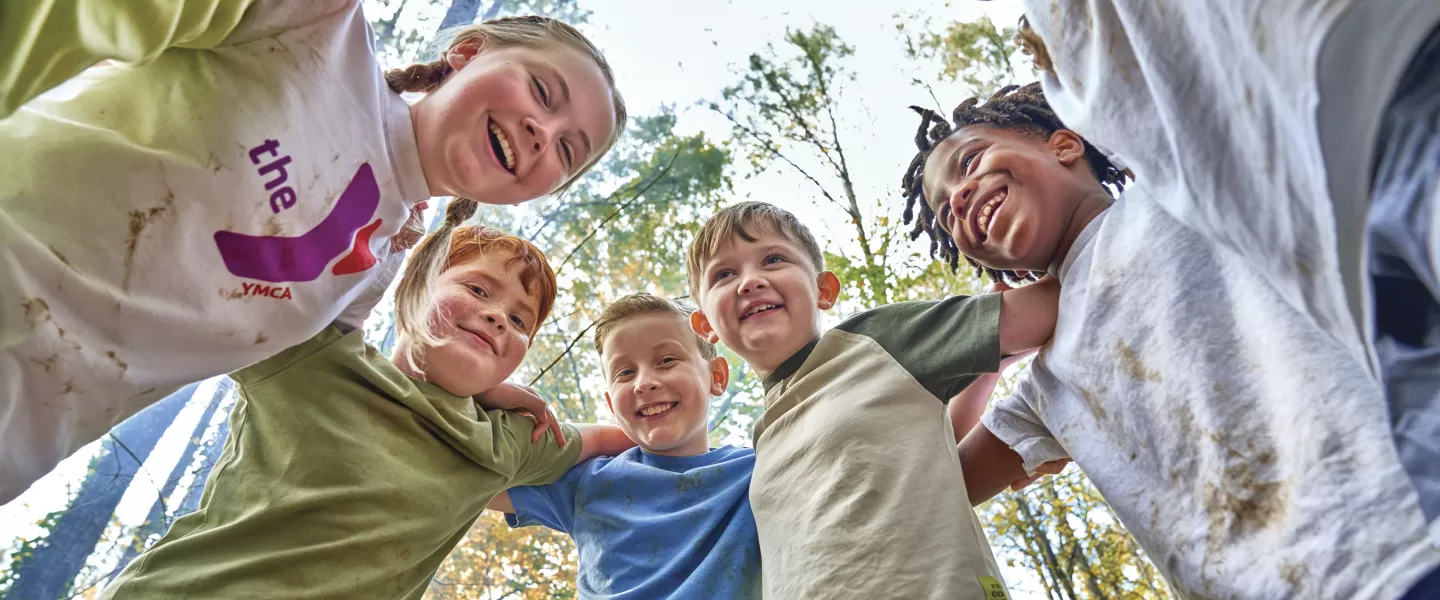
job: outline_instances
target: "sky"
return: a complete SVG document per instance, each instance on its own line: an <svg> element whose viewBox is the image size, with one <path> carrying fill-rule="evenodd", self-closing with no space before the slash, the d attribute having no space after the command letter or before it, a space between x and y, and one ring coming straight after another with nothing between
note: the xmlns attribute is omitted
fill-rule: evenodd
<svg viewBox="0 0 1440 600"><path fill-rule="evenodd" d="M580 0L580 6L593 12L583 29L606 54L632 115L654 114L664 106L674 106L678 114L678 133L685 135L703 131L714 140L728 139L731 130L725 118L703 107L704 102L719 99L721 89L739 80L738 66L768 43L780 43L786 28L809 28L818 23L832 26L856 52L845 62L856 78L844 87L840 114L841 130L860 197L884 203L882 210L899 215L899 177L915 152L912 140L918 118L905 107L914 103L936 107L928 92L910 81L917 76L933 78L934 69L922 73L906 56L897 29L897 14L924 14L938 26L953 21L971 21L986 15L999 25L1013 25L1022 13L1018 1L936 0L841 2L829 0ZM827 249L835 252L854 242L843 234L850 231L834 207L819 209L815 190L793 171L777 170L754 178L737 180L735 200L754 199L780 204L810 223ZM92 444L74 455L25 494L0 509L0 553L14 544L18 538L36 534L35 521L64 506L68 486L77 485L96 446ZM195 406L182 413L145 465L142 474L169 474L200 414ZM128 491L117 514L122 521L138 521L156 497L153 489L137 485ZM933 82L945 112L965 98L958 86ZM1026 576L1006 570L1013 587ZM196 397L209 398L210 392L202 389ZM920 22L907 20L907 27L920 27Z"/></svg>

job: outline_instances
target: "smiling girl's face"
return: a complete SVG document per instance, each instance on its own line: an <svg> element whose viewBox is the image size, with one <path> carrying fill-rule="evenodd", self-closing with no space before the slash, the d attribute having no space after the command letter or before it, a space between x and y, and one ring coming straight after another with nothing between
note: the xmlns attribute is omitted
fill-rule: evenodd
<svg viewBox="0 0 1440 600"><path fill-rule="evenodd" d="M598 155L607 150L615 128L615 108L610 88L598 64L581 50L559 41L538 47L518 46L486 48L480 40L469 40L450 49L445 59L455 71L438 87L410 108L422 167L432 196L459 196L490 204L516 204L546 195L584 169Z"/></svg>
<svg viewBox="0 0 1440 600"><path fill-rule="evenodd" d="M428 318L435 334L443 343L437 346L419 346L414 349L414 368L404 358L409 342L403 338L395 353L394 363L408 375L434 384L457 396L473 396L502 383L524 360L531 334L537 325L540 303L537 289L528 289L521 283L527 267L511 253L493 250L479 253L445 270L437 281Z"/></svg>

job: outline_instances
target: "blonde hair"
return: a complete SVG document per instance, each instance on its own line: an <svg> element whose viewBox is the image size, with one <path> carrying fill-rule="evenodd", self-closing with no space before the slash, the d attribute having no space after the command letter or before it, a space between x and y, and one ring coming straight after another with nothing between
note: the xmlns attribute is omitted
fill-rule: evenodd
<svg viewBox="0 0 1440 600"><path fill-rule="evenodd" d="M597 353L603 355L605 343L614 328L627 319L644 314L669 314L682 322L688 332L690 330L689 317L695 310L676 301L648 293L637 293L624 296L606 306L595 325L594 344ZM718 356L717 348L704 338L692 332L695 343L701 354L707 360L712 360Z"/></svg>
<svg viewBox="0 0 1440 600"><path fill-rule="evenodd" d="M1053 63L1044 42L1031 26L1027 18L1022 15L1019 20L1015 41L1023 53L1032 57L1032 63L1037 70L1054 74Z"/></svg>
<svg viewBox="0 0 1440 600"><path fill-rule="evenodd" d="M431 287L445 269L489 252L498 252L509 255L508 264L521 263L520 285L538 299L537 314L527 333L532 339L552 310L557 293L556 275L544 254L530 242L496 229L482 226L457 227L450 232L443 228L428 236L420 243L400 279L396 292L396 325L398 332L412 339L412 351L419 346L435 346L443 343L433 333L433 324L429 319ZM456 209L453 202L447 212L447 221Z"/></svg>
<svg viewBox="0 0 1440 600"><path fill-rule="evenodd" d="M385 75L388 86L396 93L431 91L440 86L454 70L447 61L448 52L460 44L472 41L481 41L485 48L523 47L536 48L555 43L566 44L586 54L596 63L609 86L614 110L615 126L610 136L599 144L585 164L555 191L565 190L587 172L608 152L625 128L628 117L624 101L615 86L613 70L599 49L574 27L561 21L541 16L519 16L491 20L454 30L444 52L434 61L388 71ZM453 231L476 213L478 205L474 199L455 197L448 205L444 222L414 253L396 295L400 331L409 333L422 343L437 343L427 324L418 322L427 311L433 283L448 263L444 242L433 241L450 239ZM418 237L425 233L407 223L404 227L406 233ZM547 304L553 302L553 271L549 277L551 290ZM530 246L534 253L544 261L542 253Z"/></svg>
<svg viewBox="0 0 1440 600"><path fill-rule="evenodd" d="M687 282L691 296L698 301L702 271L706 262L713 258L722 246L738 237L750 243L758 239L753 232L766 231L776 233L797 244L811 265L818 272L825 270L823 253L810 231L794 214L768 203L753 201L746 201L726 207L715 214L702 226L688 247L686 264L687 272Z"/></svg>

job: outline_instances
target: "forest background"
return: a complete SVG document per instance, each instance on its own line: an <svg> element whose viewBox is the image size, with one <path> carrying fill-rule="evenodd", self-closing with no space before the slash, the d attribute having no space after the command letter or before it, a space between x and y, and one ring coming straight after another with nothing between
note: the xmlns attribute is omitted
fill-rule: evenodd
<svg viewBox="0 0 1440 600"><path fill-rule="evenodd" d="M885 303L983 291L982 283L966 270L954 276L929 258L927 240L911 241L901 220L900 176L916 151L912 140L919 120L906 106L917 103L947 113L963 99L1036 78L1013 41L1019 3L970 0L836 3L824 0L681 2L662 0L365 0L365 7L384 66L401 66L434 57L437 31L491 17L535 13L561 18L579 27L606 52L633 115L629 131L596 169L569 192L514 208L484 208L476 220L523 235L546 251L560 276L560 298L514 380L537 387L564 420L612 422L601 393L605 387L589 340L593 321L607 301L635 290L684 297L684 246L702 221L722 205L749 199L772 202L800 215L822 241L828 264L846 285L831 321ZM227 416L236 396L223 376L190 386L116 427L108 436L76 453L19 498L0 508L0 600L94 598L109 579L162 534L175 518L193 510L228 431ZM1018 491L1005 493L977 508L1014 598L1057 600L1169 598L1165 584L1078 468ZM441 567L426 597L462 600L573 598L576 554L569 537L538 528L513 529L487 511ZM763 407L759 381L732 355L731 389L713 403L709 427L712 444L749 445L749 429ZM386 300L367 321L367 339L387 352L394 343L393 306ZM995 394L1004 395L1024 363L1011 369ZM434 202L426 217L433 224L444 202Z"/></svg>

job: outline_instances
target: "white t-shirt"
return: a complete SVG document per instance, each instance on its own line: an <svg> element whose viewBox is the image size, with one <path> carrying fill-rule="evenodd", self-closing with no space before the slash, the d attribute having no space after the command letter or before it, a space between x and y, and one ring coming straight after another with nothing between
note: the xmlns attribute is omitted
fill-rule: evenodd
<svg viewBox="0 0 1440 600"><path fill-rule="evenodd" d="M400 230L414 204L428 196L407 106L383 81L359 1L285 2L267 0L250 7L243 20L216 49L171 49L149 64L100 66L35 99L0 123L0 446L0 503L9 501L71 452L183 384L247 366L312 337L336 318L357 325L397 273L402 256L389 253L389 238Z"/></svg>
<svg viewBox="0 0 1440 600"><path fill-rule="evenodd" d="M1380 389L1346 347L1291 305L1245 257L1192 231L1153 201L1142 180L1083 231L1059 270L1062 306L1053 341L1035 360L1027 378L983 419L984 426L1022 455L1026 469L1069 455L1088 476L1181 598L1393 599L1440 562L1440 552L1430 545L1414 490L1398 462Z"/></svg>
<svg viewBox="0 0 1440 600"><path fill-rule="evenodd" d="M1433 0L1263 0L1097 0L1089 2L1048 2L1025 0L1027 16L1053 58L1055 73L1041 76L1047 99L1064 124L1127 165L1167 211L1204 236L1235 252L1258 270L1286 301L1309 317L1365 365L1374 365L1365 302L1369 283L1362 274L1364 211L1378 118L1404 66L1440 18L1440 3Z"/></svg>

